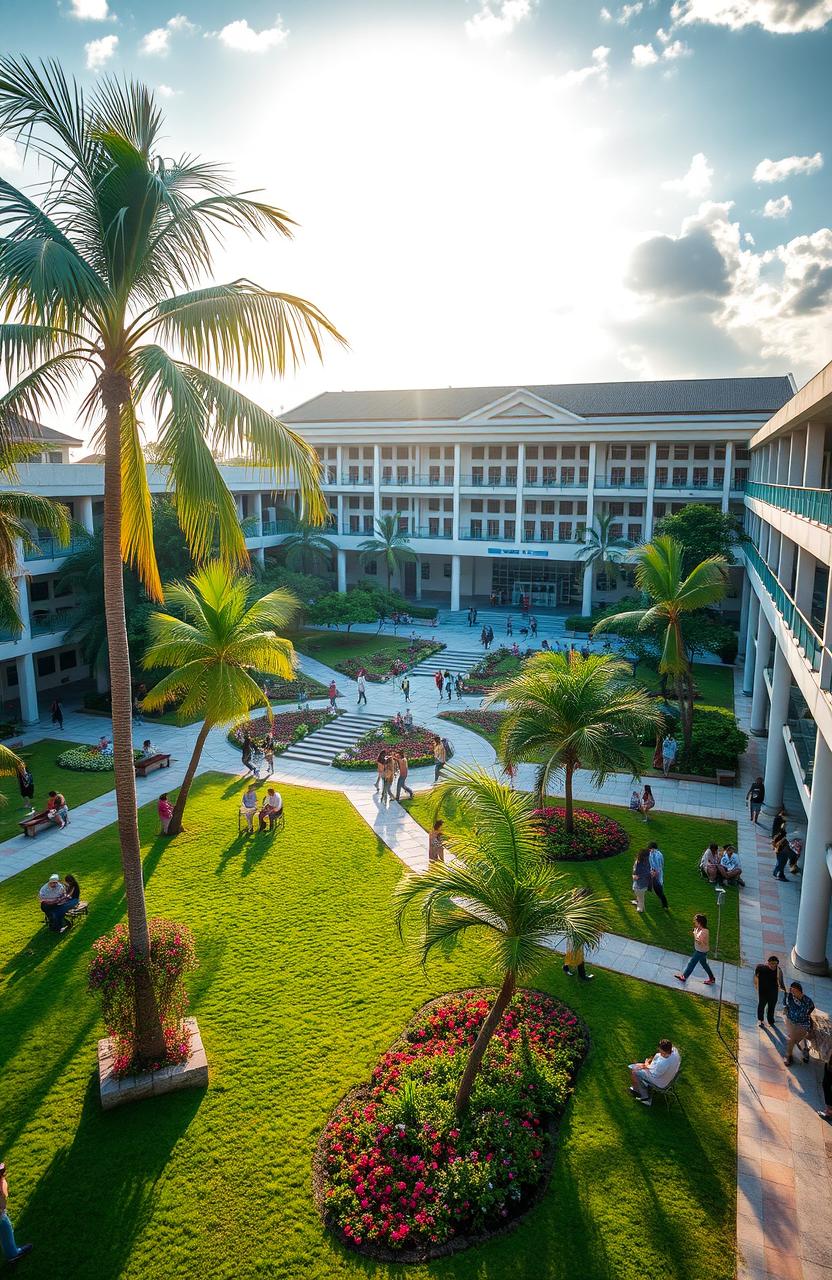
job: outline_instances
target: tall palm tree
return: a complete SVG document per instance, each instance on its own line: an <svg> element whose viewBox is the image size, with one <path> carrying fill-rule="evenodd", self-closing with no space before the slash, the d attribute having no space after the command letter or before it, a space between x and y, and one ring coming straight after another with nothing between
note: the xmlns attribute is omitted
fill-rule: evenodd
<svg viewBox="0 0 832 1280"><path fill-rule="evenodd" d="M62 545L67 545L70 535L69 512L65 506L50 499L28 493L16 488L0 488L0 625L16 633L22 629L17 590L16 577L20 571L18 547L26 551L38 550L37 531L44 530ZM19 480L18 466L40 452L36 445L14 438L15 425L9 424L10 432L0 433L0 484L16 486Z"/></svg>
<svg viewBox="0 0 832 1280"><path fill-rule="evenodd" d="M227 565L217 560L198 569L185 584L174 583L165 589L165 602L175 614L155 612L149 618L150 644L144 658L144 668L175 668L149 691L142 702L145 709L161 711L170 703L176 701L182 721L204 718L175 805L167 833L179 834L187 799L209 731L217 725L229 725L258 705L271 715L270 701L249 672L257 671L290 679L294 676L295 655L292 644L278 634L292 619L300 604L288 591L278 590L251 601L251 579L232 576Z"/></svg>
<svg viewBox="0 0 832 1280"><path fill-rule="evenodd" d="M593 894L579 899L551 863L541 857L539 833L533 817L534 802L528 794L513 791L490 775L474 768L451 769L439 791L442 800L454 798L465 824L448 842L452 860L448 863L432 863L424 873L407 873L395 891L396 916L400 932L409 907L418 905L421 912L420 948L423 964L433 949L471 930L484 936L491 959L503 976L499 992L474 1044L456 1092L455 1107L458 1116L466 1112L474 1083L490 1041L521 980L530 980L551 956L551 936L565 934L571 946L596 946L603 928L602 899Z"/></svg>
<svg viewBox="0 0 832 1280"><path fill-rule="evenodd" d="M683 619L692 613L718 602L726 592L728 563L722 555L704 558L686 577L683 572L684 547L672 537L663 535L635 549L632 556L636 564L636 584L651 602L648 608L623 612L603 619L595 627L596 632L622 624L636 626L641 630L664 629L662 652L659 659L659 672L672 677L675 685L685 748L690 749L693 717L693 684L691 662L684 643Z"/></svg>
<svg viewBox="0 0 832 1280"><path fill-rule="evenodd" d="M322 567L328 570L336 551L335 544L321 534L318 528L304 520L300 520L291 512L281 513L281 519L289 524L290 531L280 544L280 550L284 556L286 566L290 569L304 573L314 573L316 569Z"/></svg>
<svg viewBox="0 0 832 1280"><path fill-rule="evenodd" d="M386 568L387 586L388 594L391 589L392 576L398 567L406 562L416 561L416 555L408 545L409 541L408 535L400 529L397 515L383 515L375 521L375 536L358 544L358 549L362 566L368 562L381 558Z"/></svg>
<svg viewBox="0 0 832 1280"><path fill-rule="evenodd" d="M136 971L136 1051L147 1062L165 1056L162 1028L146 963L149 952L133 765L130 674L121 562L133 563L150 597L162 597L152 538L151 505L142 446L141 414L156 420L158 456L168 468L179 520L196 561L208 557L217 534L224 559L236 567L248 563L243 531L214 455L241 454L282 477L294 474L303 513L312 521L326 518L316 454L303 440L221 378L282 374L302 360L309 346L320 356L325 334L341 340L331 323L313 303L244 280L194 287L211 274L213 246L227 230L290 236L292 223L284 212L248 194L234 193L223 168L188 155L173 160L161 151L163 117L152 95L142 84L103 79L89 97L56 63L0 58L0 130L43 161L47 177L36 198L0 180L0 309L8 321L0 325L0 367L12 388L0 398L0 439L7 439L12 420L39 418L44 407L59 408L80 385L85 392L81 413L96 426L91 447L104 453L104 584L112 697L114 762L119 834L131 945L138 960Z"/></svg>
<svg viewBox="0 0 832 1280"><path fill-rule="evenodd" d="M597 519L597 528L586 529L585 544L578 553L578 558L585 562L585 572L593 572L596 566L614 580L615 574L609 572L625 560L632 545L630 541L621 537L613 537L610 531L612 525L617 518L609 514L598 514Z"/></svg>
<svg viewBox="0 0 832 1280"><path fill-rule="evenodd" d="M640 776L645 738L651 740L661 716L646 693L626 680L630 666L614 656L591 654L585 658L573 651L569 654L539 653L527 660L520 672L491 693L488 703L503 702L507 708L498 739L498 751L508 766L523 762L537 763L536 793L541 804L549 789L553 773L563 769L567 832L573 832L573 777L578 767L591 770L593 783L600 788L611 772L622 770Z"/></svg>

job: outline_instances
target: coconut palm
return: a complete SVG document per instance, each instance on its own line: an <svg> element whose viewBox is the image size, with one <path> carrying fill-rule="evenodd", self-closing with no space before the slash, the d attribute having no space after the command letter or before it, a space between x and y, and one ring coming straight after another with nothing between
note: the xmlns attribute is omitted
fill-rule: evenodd
<svg viewBox="0 0 832 1280"><path fill-rule="evenodd" d="M432 863L426 872L406 874L395 891L396 918L401 932L408 909L417 904L421 913L420 948L423 964L433 950L469 931L483 935L490 958L502 976L499 992L474 1044L458 1086L454 1108L459 1116L467 1110L474 1082L489 1043L520 982L530 980L551 957L552 935L565 935L570 946L596 947L603 929L603 900L593 894L580 898L541 853L539 834L533 816L534 802L528 794L513 791L492 776L474 768L454 768L439 789L440 801L455 800L464 827L448 841L452 861Z"/></svg>
<svg viewBox="0 0 832 1280"><path fill-rule="evenodd" d="M287 569L314 574L317 568L329 569L336 550L335 544L321 534L318 528L303 520L299 520L292 512L282 513L281 518L288 523L290 531L280 544Z"/></svg>
<svg viewBox="0 0 832 1280"><path fill-rule="evenodd" d="M722 555L705 558L686 576L683 572L684 547L672 537L663 535L635 549L632 554L636 567L636 584L650 602L649 607L639 610L630 610L605 618L595 625L595 632L621 625L637 626L641 630L663 629L662 650L659 660L659 672L672 677L677 695L684 745L690 749L693 714L693 684L691 662L684 643L683 620L690 614L720 601L726 592L728 563Z"/></svg>
<svg viewBox="0 0 832 1280"><path fill-rule="evenodd" d="M538 653L526 661L521 670L489 695L488 703L505 703L506 713L498 737L498 752L509 767L528 761L537 764L536 793L541 804L549 791L553 773L564 770L565 830L573 832L573 777L578 767L591 771L593 783L600 788L611 772L621 770L640 776L644 741L652 741L660 714L644 690L632 686L629 665L614 656L591 654L585 658L573 650L570 654Z"/></svg>
<svg viewBox="0 0 832 1280"><path fill-rule="evenodd" d="M153 612L149 619L150 643L144 659L144 668L174 668L143 697L143 708L159 712L172 702L178 704L178 716L184 723L201 717L203 721L170 820L168 835L179 834L190 788L209 732L214 726L231 724L255 707L262 706L271 717L270 701L250 672L255 671L290 679L294 676L295 656L292 644L278 634L289 625L300 604L288 591L277 590L252 601L252 579L232 575L227 565L217 560L198 569L184 584L176 583L165 588L165 602L174 613Z"/></svg>
<svg viewBox="0 0 832 1280"><path fill-rule="evenodd" d="M596 566L610 577L614 585L615 573L611 571L625 560L632 546L630 541L621 537L613 537L610 531L612 525L617 518L609 514L599 514L597 518L597 528L591 528L585 531L585 544L578 553L578 558L585 562L585 572L593 572Z"/></svg>
<svg viewBox="0 0 832 1280"><path fill-rule="evenodd" d="M226 231L291 236L292 222L284 212L250 195L234 193L223 168L188 155L172 160L161 150L163 117L151 93L139 83L102 79L89 96L57 63L0 58L0 130L44 162L46 177L33 197L0 180L0 311L0 367L11 388L0 400L0 440L8 439L12 422L63 408L70 394L83 389L82 416L95 427L90 447L104 454L104 582L112 698L115 784L130 940L136 958L136 1055L147 1062L164 1057L164 1038L147 966L149 940L141 868L132 743L130 666L125 623L122 562L133 564L151 598L163 598L153 547L151 509L140 422L143 414L156 421L158 459L167 467L182 529L196 561L207 558L217 536L223 558L236 567L248 564L244 535L215 457L239 453L282 478L292 473L305 519L324 521L327 511L319 485L320 463L310 446L222 378L277 375L302 361L310 348L320 355L324 336L341 337L314 304L243 279L209 285L214 245Z"/></svg>
<svg viewBox="0 0 832 1280"><path fill-rule="evenodd" d="M381 557L386 569L387 585L388 594L391 589L392 575L401 564L415 561L417 557L409 546L408 535L400 529L398 517L392 514L383 516L375 520L375 537L364 541L358 545L358 549L362 566Z"/></svg>
<svg viewBox="0 0 832 1280"><path fill-rule="evenodd" d="M0 489L0 626L19 634L22 628L16 578L20 571L18 547L25 552L38 550L38 531L43 530L64 546L68 543L70 535L69 512L63 504L15 488ZM11 486L19 483L18 466L40 452L38 446L0 434L0 483Z"/></svg>

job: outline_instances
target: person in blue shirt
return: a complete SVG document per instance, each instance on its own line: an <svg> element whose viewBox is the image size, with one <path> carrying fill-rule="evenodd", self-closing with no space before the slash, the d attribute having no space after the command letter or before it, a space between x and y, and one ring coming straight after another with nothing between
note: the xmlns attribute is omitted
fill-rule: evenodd
<svg viewBox="0 0 832 1280"><path fill-rule="evenodd" d="M802 984L798 981L793 981L784 999L784 1007L788 1039L784 1059L785 1065L791 1065L793 1060L792 1055L794 1048L802 1045L802 1056L804 1064L810 1060L808 1037L812 1030L812 1018L815 1008L814 1002L804 994Z"/></svg>
<svg viewBox="0 0 832 1280"><path fill-rule="evenodd" d="M648 844L648 851L651 874L651 888L658 897L664 909L669 910L668 902L664 890L664 856L655 841Z"/></svg>

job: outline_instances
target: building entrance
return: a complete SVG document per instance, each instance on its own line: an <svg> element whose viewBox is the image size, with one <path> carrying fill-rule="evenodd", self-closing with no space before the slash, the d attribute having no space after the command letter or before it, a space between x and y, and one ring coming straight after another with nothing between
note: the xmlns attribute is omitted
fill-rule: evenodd
<svg viewBox="0 0 832 1280"><path fill-rule="evenodd" d="M563 565L553 561L535 562L528 559L506 557L494 562L492 566L492 590L499 604L519 606L522 596L528 596L530 605L539 608L551 608L568 605L581 598L580 585L580 567L576 565Z"/></svg>

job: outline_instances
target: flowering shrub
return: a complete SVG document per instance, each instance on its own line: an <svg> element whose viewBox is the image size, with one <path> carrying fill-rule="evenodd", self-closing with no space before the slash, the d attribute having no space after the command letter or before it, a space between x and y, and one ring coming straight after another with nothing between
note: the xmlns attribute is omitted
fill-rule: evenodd
<svg viewBox="0 0 832 1280"><path fill-rule="evenodd" d="M237 747L241 747L245 732L249 737L254 745L262 744L270 733L273 739L275 755L282 753L288 746L297 741L308 733L331 720L333 713L327 709L286 712L275 715L271 721L264 715L238 724L228 734L229 741Z"/></svg>
<svg viewBox="0 0 832 1280"><path fill-rule="evenodd" d="M325 1223L348 1243L380 1257L421 1258L444 1252L451 1243L471 1243L502 1227L529 1207L546 1180L554 1150L554 1124L563 1110L588 1044L585 1029L570 1009L538 991L520 991L502 1019L486 1053L465 1118L457 1119L452 1101L470 1050L496 993L477 991L449 995L425 1007L374 1069L369 1086L353 1092L336 1109L320 1138L316 1163L315 1192Z"/></svg>
<svg viewBox="0 0 832 1280"><path fill-rule="evenodd" d="M494 650L487 651L482 658L471 670L465 678L465 688L467 693L489 693L493 687L518 671L524 658L515 656L505 645ZM527 656L532 651L526 650L523 656Z"/></svg>
<svg viewBox="0 0 832 1280"><path fill-rule="evenodd" d="M439 718L448 720L463 727L479 733L490 740L495 740L504 719L505 713L501 711L467 709L441 712Z"/></svg>
<svg viewBox="0 0 832 1280"><path fill-rule="evenodd" d="M85 771L94 772L113 771L113 756L110 752L104 753L94 746L67 750L57 757L56 763L60 767L75 771ZM134 749L134 760L141 758L142 752Z"/></svg>
<svg viewBox="0 0 832 1280"><path fill-rule="evenodd" d="M574 829L572 834L567 833L565 826L565 809L560 806L540 808L534 811L544 843L546 856L554 860L594 860L614 855L627 849L629 845L629 836L622 826L612 819L587 809L573 809Z"/></svg>
<svg viewBox="0 0 832 1280"><path fill-rule="evenodd" d="M444 649L443 644L422 639L414 639L409 642L408 649L397 654L385 649L381 649L362 658L346 658L333 664L336 670L354 679L362 669L368 682L383 682L401 675L426 658Z"/></svg>
<svg viewBox="0 0 832 1280"><path fill-rule="evenodd" d="M332 762L336 768L359 770L375 770L379 752L387 747L394 748L406 755L410 767L418 767L433 763L433 745L437 735L422 726L415 725L408 731L397 732L391 720L384 724L364 735L348 748L338 754Z"/></svg>
<svg viewBox="0 0 832 1280"><path fill-rule="evenodd" d="M118 924L109 934L97 939L88 973L88 990L101 995L103 1020L114 1047L113 1071L116 1076L122 1076L136 1070L157 1070L164 1066L186 1061L189 1053L189 1033L183 1022L187 1005L183 974L195 968L197 964L193 936L189 928L163 919L152 919L148 922L150 938L150 957L144 962L138 959L130 943L127 924ZM149 1063L137 1061L134 1018L136 981L143 962L150 977L163 1027L167 1053L163 1061Z"/></svg>

